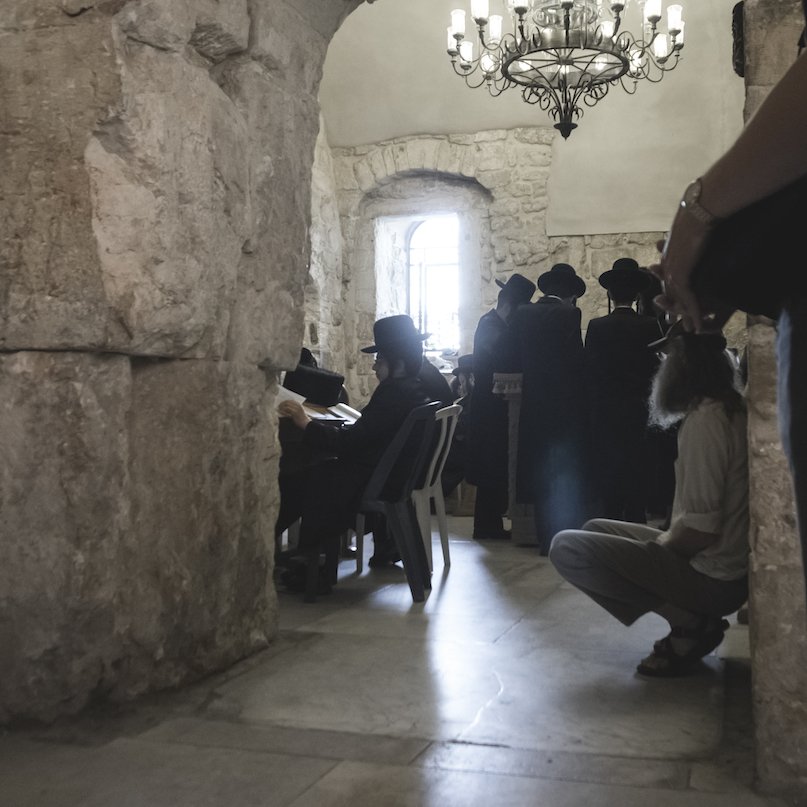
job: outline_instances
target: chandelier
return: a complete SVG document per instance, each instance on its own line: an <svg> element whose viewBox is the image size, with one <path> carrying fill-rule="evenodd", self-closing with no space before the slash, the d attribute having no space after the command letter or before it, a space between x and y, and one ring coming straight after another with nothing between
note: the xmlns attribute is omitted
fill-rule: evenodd
<svg viewBox="0 0 807 807"><path fill-rule="evenodd" d="M684 45L684 24L681 5L667 6L667 33L658 29L662 18L662 0L645 0L643 4L644 25L640 37L622 29L623 13L629 0L505 0L505 15L490 14L490 0L471 0L471 15L477 29L478 45L466 36L466 12L461 9L452 10L448 33L448 51L454 70L472 88L485 86L494 97L511 88L520 88L524 100L549 113L564 138L568 138L583 113L582 105L593 107L617 81L630 94L635 93L640 79L656 83L677 65ZM503 33L505 17L512 25L512 32Z"/></svg>

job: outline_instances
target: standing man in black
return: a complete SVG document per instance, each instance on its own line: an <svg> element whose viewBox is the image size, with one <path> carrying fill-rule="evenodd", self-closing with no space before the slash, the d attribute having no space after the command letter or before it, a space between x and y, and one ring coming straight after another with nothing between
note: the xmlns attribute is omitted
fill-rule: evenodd
<svg viewBox="0 0 807 807"><path fill-rule="evenodd" d="M473 538L478 539L499 539L510 537L504 528L502 518L508 507L508 415L506 401L493 393L493 373L514 371L513 345L508 322L512 313L521 305L528 303L535 291L535 284L516 272L504 283L496 281L500 288L496 308L487 313L480 319L474 338L473 365L475 382L471 398L466 480L477 487L475 504Z"/></svg>
<svg viewBox="0 0 807 807"><path fill-rule="evenodd" d="M542 555L546 555L553 537L559 530L579 527L586 519L588 510L587 465L588 425L580 310L575 306L576 299L585 293L585 283L568 264L558 263L538 278L538 288L544 295L535 304L521 306L513 315L512 324L518 348L519 368L522 372L522 402L519 426L516 501L533 504L537 543Z"/></svg>
<svg viewBox="0 0 807 807"><path fill-rule="evenodd" d="M662 336L655 317L639 315L633 308L634 301L650 282L649 275L641 271L636 260L621 257L599 279L600 285L607 290L613 309L607 316L593 319L589 324L585 342L586 371L592 428L593 478L599 511L608 519L642 523L646 521L646 480L648 476L646 445L648 414L647 404L652 380L658 366L655 351L647 346Z"/></svg>

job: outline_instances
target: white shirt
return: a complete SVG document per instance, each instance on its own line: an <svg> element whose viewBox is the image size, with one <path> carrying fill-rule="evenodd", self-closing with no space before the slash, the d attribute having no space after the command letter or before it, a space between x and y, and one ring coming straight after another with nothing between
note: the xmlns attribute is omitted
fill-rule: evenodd
<svg viewBox="0 0 807 807"><path fill-rule="evenodd" d="M678 435L678 457L675 467L676 482L672 521L702 532L720 535L719 541L689 559L693 568L710 577L722 580L735 580L747 575L749 549L748 472L747 449L747 418L745 412L737 412L730 417L721 403L707 398L683 420Z"/></svg>

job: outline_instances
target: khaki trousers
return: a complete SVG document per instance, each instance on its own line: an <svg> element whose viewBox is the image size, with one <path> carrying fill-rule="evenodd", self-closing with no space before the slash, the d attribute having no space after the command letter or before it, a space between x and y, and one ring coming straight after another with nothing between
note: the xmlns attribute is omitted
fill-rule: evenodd
<svg viewBox="0 0 807 807"><path fill-rule="evenodd" d="M564 578L585 593L625 625L630 625L643 615L669 603L694 614L722 617L737 610L747 600L747 578L731 581L718 580L702 574L691 567L688 560L656 542L660 531L647 525L603 519L595 519L588 522L579 530L565 530L554 536L549 555L550 560Z"/></svg>

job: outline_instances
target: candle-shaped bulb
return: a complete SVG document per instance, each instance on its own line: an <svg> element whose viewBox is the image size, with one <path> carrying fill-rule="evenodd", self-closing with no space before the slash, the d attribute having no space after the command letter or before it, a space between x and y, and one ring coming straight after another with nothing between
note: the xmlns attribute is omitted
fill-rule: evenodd
<svg viewBox="0 0 807 807"><path fill-rule="evenodd" d="M492 15L489 19L489 39L493 42L499 42L502 36L503 20L502 15Z"/></svg>
<svg viewBox="0 0 807 807"><path fill-rule="evenodd" d="M680 29L677 33L675 40L675 47L678 51L683 48L685 39L685 22L682 20L680 23Z"/></svg>
<svg viewBox="0 0 807 807"><path fill-rule="evenodd" d="M610 20L603 20L600 25L600 28L603 40L608 40L613 38L614 34L615 26L614 21Z"/></svg>
<svg viewBox="0 0 807 807"><path fill-rule="evenodd" d="M669 54L669 45L667 35L659 35L653 42L653 48L654 54L657 60L662 61L666 60Z"/></svg>
<svg viewBox="0 0 807 807"><path fill-rule="evenodd" d="M473 61L473 42L469 40L464 40L460 42L459 51L462 62L469 63Z"/></svg>
<svg viewBox="0 0 807 807"><path fill-rule="evenodd" d="M676 33L681 30L683 7L677 4L668 6L667 11L667 22L668 32L671 34Z"/></svg>
<svg viewBox="0 0 807 807"><path fill-rule="evenodd" d="M650 22L657 22L661 17L661 0L646 0L644 10L644 19Z"/></svg>
<svg viewBox="0 0 807 807"><path fill-rule="evenodd" d="M449 52L456 53L457 51L457 42L454 36L453 27L448 25L447 30L447 49Z"/></svg>
<svg viewBox="0 0 807 807"><path fill-rule="evenodd" d="M471 13L473 18L478 21L481 20L488 20L489 16L489 0L471 0Z"/></svg>
<svg viewBox="0 0 807 807"><path fill-rule="evenodd" d="M451 25L454 35L460 34L464 37L466 28L466 12L462 9L455 9L451 11Z"/></svg>

